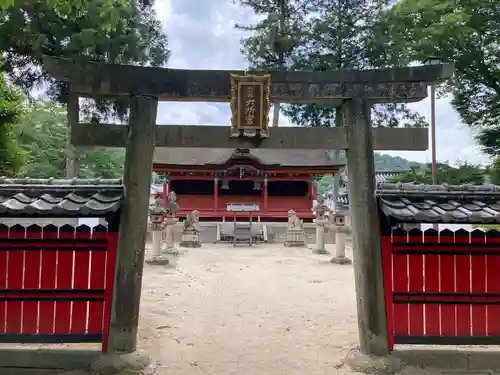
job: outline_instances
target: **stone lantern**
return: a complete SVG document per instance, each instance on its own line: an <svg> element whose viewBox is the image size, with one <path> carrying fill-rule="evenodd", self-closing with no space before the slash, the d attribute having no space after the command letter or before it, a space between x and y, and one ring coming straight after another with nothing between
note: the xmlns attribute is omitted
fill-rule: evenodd
<svg viewBox="0 0 500 375"><path fill-rule="evenodd" d="M336 211L333 217L333 225L335 232L335 257L331 258L331 263L340 264L350 264L353 262L345 256L346 236L349 231L349 229L346 224L346 216L345 212L341 211Z"/></svg>
<svg viewBox="0 0 500 375"><path fill-rule="evenodd" d="M325 235L327 227L330 222L326 215L329 211L329 209L325 203L321 201L314 207L315 214L316 218L312 221L316 224L316 246L313 251L314 253L319 254L329 254L325 247Z"/></svg>
<svg viewBox="0 0 500 375"><path fill-rule="evenodd" d="M151 258L147 260L147 264L158 265L164 265L169 264L169 260L163 256L161 247L162 239L162 233L166 226L165 219L166 210L163 208L161 199L157 199L149 206L149 225L152 232L152 251Z"/></svg>
<svg viewBox="0 0 500 375"><path fill-rule="evenodd" d="M166 227L165 231L166 243L166 248L165 253L173 255L178 255L179 251L175 245L175 240L174 231L175 225L179 222L179 218L176 215L180 208L176 200L176 195L174 191L171 191L168 196L166 207L166 214L165 223Z"/></svg>

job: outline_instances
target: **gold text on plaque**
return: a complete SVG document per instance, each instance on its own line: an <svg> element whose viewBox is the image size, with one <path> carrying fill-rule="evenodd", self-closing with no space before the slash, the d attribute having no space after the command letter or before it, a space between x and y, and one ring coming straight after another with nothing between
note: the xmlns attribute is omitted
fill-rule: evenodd
<svg viewBox="0 0 500 375"><path fill-rule="evenodd" d="M270 100L270 75L264 75L260 76L254 75L231 75L231 105L232 117L231 136L252 136L268 137L269 133L268 126L269 122Z"/></svg>

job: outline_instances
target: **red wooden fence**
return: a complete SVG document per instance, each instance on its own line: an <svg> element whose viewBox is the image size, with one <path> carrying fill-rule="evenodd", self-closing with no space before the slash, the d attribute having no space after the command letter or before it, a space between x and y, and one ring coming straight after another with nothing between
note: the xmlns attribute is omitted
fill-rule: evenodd
<svg viewBox="0 0 500 375"><path fill-rule="evenodd" d="M431 229L424 232L414 229L408 232L398 229L389 236L382 236L382 244L387 316L389 335L389 345L392 351L394 344L483 345L500 345L500 233L496 231L485 232L477 230L470 232L463 230L456 231L444 230L440 232Z"/></svg>
<svg viewBox="0 0 500 375"><path fill-rule="evenodd" d="M59 228L53 225L44 226L32 225L26 228L20 225L9 227L0 224L0 343L61 343L94 342L102 343L102 350L106 352L112 297L117 238L117 233L107 231L106 227L101 225L92 229L84 225L76 227L65 225Z"/></svg>

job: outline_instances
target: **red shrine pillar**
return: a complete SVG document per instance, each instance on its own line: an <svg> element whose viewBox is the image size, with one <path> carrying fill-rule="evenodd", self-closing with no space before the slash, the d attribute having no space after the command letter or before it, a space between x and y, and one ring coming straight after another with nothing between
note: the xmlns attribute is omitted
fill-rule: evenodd
<svg viewBox="0 0 500 375"><path fill-rule="evenodd" d="M267 177L264 178L263 189L263 211L267 212L268 204L268 181Z"/></svg>
<svg viewBox="0 0 500 375"><path fill-rule="evenodd" d="M309 196L312 201L317 200L317 190L316 185L313 179L311 179L309 185Z"/></svg>
<svg viewBox="0 0 500 375"><path fill-rule="evenodd" d="M214 178L214 211L217 211L218 209L218 198L219 194L218 189L218 177Z"/></svg>

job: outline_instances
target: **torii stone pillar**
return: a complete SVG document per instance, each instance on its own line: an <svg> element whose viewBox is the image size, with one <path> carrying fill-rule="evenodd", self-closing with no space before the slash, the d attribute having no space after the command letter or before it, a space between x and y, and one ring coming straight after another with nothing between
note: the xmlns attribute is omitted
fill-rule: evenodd
<svg viewBox="0 0 500 375"><path fill-rule="evenodd" d="M136 350L143 267L145 252L144 253L148 225L149 191L151 183L155 130L158 102L156 98L145 96L133 96L131 100L130 117L130 123L128 131L128 143L126 148L124 182L126 188L121 216L118 239L118 247L112 311L110 324L108 352L113 353L129 353Z"/></svg>
<svg viewBox="0 0 500 375"><path fill-rule="evenodd" d="M355 281L360 345L361 352L383 356L389 354L387 323L386 319L382 259L377 207L374 193L375 185L373 176L375 171L372 133L371 124L371 106L368 101L361 99L352 99L345 102L344 110L349 146L347 150L347 164L349 185L349 194L353 244Z"/></svg>

